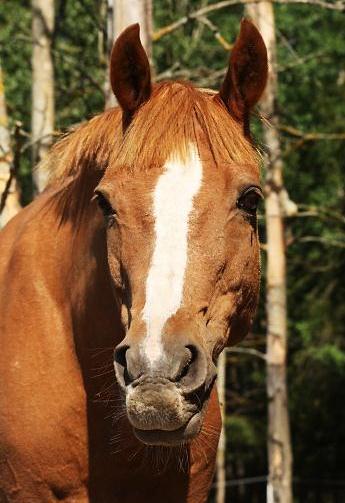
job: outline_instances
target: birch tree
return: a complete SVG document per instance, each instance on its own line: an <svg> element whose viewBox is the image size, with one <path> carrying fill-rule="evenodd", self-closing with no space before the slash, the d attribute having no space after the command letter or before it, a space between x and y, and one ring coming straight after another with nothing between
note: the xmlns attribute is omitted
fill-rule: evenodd
<svg viewBox="0 0 345 503"><path fill-rule="evenodd" d="M0 214L0 229L20 210L19 195L16 183L16 180L11 171L13 156L11 148L10 135L8 127L8 119L6 106L4 82L2 73L1 64L0 65L0 197L2 210Z"/></svg>
<svg viewBox="0 0 345 503"><path fill-rule="evenodd" d="M218 361L218 369L217 384L218 398L220 403L222 416L222 429L219 441L217 453L217 461L216 466L217 478L216 499L216 503L225 503L226 499L226 441L225 424L224 424L226 413L226 348L220 355Z"/></svg>
<svg viewBox="0 0 345 503"><path fill-rule="evenodd" d="M51 145L54 126L54 73L52 53L52 36L54 28L54 0L32 0L32 39L33 43L32 60L32 135L33 147L32 151L33 165L45 157ZM36 190L40 193L46 185L48 174L38 169L34 171L33 177Z"/></svg>
<svg viewBox="0 0 345 503"><path fill-rule="evenodd" d="M292 503L292 459L287 396L286 364L287 350L287 318L286 295L286 262L284 228L284 215L287 210L291 213L294 209L293 203L288 199L283 182L283 166L278 125L279 120L276 108L277 94L277 73L275 23L273 3L268 1L264 1L247 6L247 12L259 28L267 47L268 53L270 73L265 93L261 102L261 110L263 114L269 121L270 125L264 127L264 143L266 147L265 214L266 218L267 248L266 308L267 314L267 384L268 406L268 442L269 476L267 491L267 503Z"/></svg>
<svg viewBox="0 0 345 503"><path fill-rule="evenodd" d="M109 56L114 41L125 28L130 25L136 23L140 23L140 39L151 62L152 48L152 0L107 0L107 51ZM108 108L115 105L116 101L111 89L109 81L108 68L107 70L105 84L105 107Z"/></svg>

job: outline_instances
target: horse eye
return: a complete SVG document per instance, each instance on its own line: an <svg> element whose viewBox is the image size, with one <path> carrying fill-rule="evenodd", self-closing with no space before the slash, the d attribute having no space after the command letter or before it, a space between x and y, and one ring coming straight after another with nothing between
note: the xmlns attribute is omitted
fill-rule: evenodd
<svg viewBox="0 0 345 503"><path fill-rule="evenodd" d="M103 213L110 226L114 221L116 215L116 211L113 208L108 200L101 191L96 191L95 194L95 198L99 207Z"/></svg>
<svg viewBox="0 0 345 503"><path fill-rule="evenodd" d="M237 207L240 209L253 216L255 216L260 201L263 197L260 187L252 186L254 187L250 187L243 192L237 201Z"/></svg>

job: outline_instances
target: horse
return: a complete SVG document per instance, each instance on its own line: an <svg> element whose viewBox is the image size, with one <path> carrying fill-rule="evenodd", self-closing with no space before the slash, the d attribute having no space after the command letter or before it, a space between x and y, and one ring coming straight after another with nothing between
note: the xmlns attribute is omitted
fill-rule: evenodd
<svg viewBox="0 0 345 503"><path fill-rule="evenodd" d="M221 421L215 382L217 357L226 346L239 342L250 329L257 304L260 272L256 212L262 193L259 180L260 157L250 136L249 115L264 90L267 77L267 51L259 33L250 20L243 20L231 55L225 79L218 93L196 88L189 82L167 82L152 84L148 59L140 42L139 25L129 26L113 45L110 62L110 81L119 106L101 113L60 139L52 148L42 167L51 171L51 180L46 190L7 224L1 233L0 274L1 391L0 400L0 501L14 503L205 503L212 483Z"/></svg>

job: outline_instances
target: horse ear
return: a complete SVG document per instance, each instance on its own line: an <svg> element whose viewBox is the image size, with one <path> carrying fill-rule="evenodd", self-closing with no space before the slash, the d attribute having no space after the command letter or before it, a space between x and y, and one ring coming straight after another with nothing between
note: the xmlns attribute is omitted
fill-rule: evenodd
<svg viewBox="0 0 345 503"><path fill-rule="evenodd" d="M150 67L148 59L139 37L140 29L138 23L130 26L123 31L114 43L111 54L110 63L110 80L113 91L124 113L125 122L130 120L134 113L143 103L149 99L151 92L151 82Z"/></svg>
<svg viewBox="0 0 345 503"><path fill-rule="evenodd" d="M228 70L220 91L219 96L228 108L231 115L238 121L243 123L245 134L249 134L249 115L251 110L255 105L261 96L266 86L268 71L267 52L265 44L259 32L252 22L244 18L241 22L240 32L232 50Z"/></svg>

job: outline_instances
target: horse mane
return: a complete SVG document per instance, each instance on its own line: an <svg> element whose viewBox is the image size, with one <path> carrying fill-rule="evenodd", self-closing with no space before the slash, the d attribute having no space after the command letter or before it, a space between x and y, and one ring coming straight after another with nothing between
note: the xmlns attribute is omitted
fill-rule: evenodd
<svg viewBox="0 0 345 503"><path fill-rule="evenodd" d="M98 115L65 136L55 144L41 165L41 169L48 169L51 174L49 186L56 189L58 202L57 208L61 211L63 219L82 214L103 174L108 167L126 169L133 171L146 170L155 165L162 166L170 155L179 155L183 160L187 156L191 142L196 142L196 126L200 127L204 133L216 163L247 164L258 163L259 155L248 138L244 137L242 127L230 115L224 104L212 91L196 89L191 83L165 82L155 86L151 97L138 111L124 134L122 128L122 114L119 108L110 109Z"/></svg>

